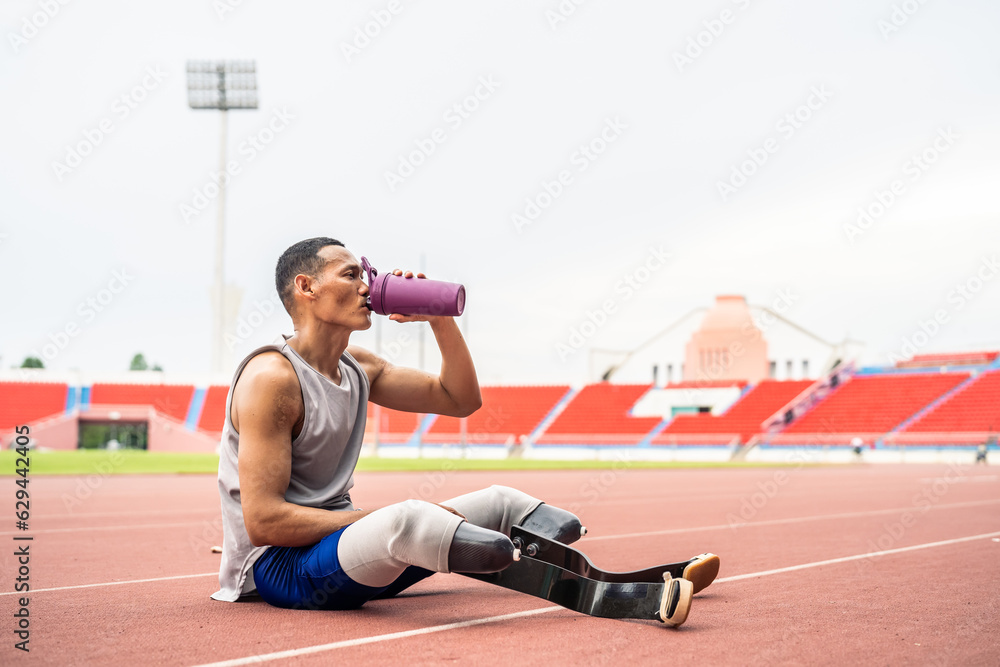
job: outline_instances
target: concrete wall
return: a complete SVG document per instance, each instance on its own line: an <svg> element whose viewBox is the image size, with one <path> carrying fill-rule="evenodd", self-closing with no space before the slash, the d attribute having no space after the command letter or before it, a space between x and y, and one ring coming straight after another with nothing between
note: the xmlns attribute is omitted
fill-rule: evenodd
<svg viewBox="0 0 1000 667"><path fill-rule="evenodd" d="M150 417L148 423L148 450L155 452L176 452L209 453L216 452L219 444L219 440L199 432L193 432L186 429L181 422L154 412Z"/></svg>
<svg viewBox="0 0 1000 667"><path fill-rule="evenodd" d="M61 415L59 416L29 425L29 436L37 448L42 449L65 450L72 450L77 448L78 430L78 422L75 415ZM5 449L9 449L16 436L15 430L0 435L0 441Z"/></svg>
<svg viewBox="0 0 1000 667"><path fill-rule="evenodd" d="M63 415L30 425L30 436L38 448L56 450L77 450L79 441L79 427L81 422L99 422L104 423L117 420L147 423L147 449L153 452L191 452L216 453L220 440L200 432L193 432L185 428L182 422L164 416L147 407L125 406L100 406L84 412L75 412L69 415ZM0 441L6 449L15 436L14 430L0 435Z"/></svg>

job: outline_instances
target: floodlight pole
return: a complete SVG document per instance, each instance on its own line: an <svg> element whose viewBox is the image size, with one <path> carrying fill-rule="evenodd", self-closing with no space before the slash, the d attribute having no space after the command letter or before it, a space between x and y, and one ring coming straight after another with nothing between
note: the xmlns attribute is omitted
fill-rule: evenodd
<svg viewBox="0 0 1000 667"><path fill-rule="evenodd" d="M226 372L225 329L227 316L224 263L225 237L225 210L226 184L230 177L227 170L228 109L257 109L256 67L252 61L188 61L188 90L190 107L196 109L216 109L221 112L220 151L220 162L215 184L218 189L217 200L217 216L215 234L215 263L212 290L214 301L212 331L212 371L217 374Z"/></svg>
<svg viewBox="0 0 1000 667"><path fill-rule="evenodd" d="M215 235L215 247L216 251L213 288L216 298L216 306L213 320L213 336L214 346L212 364L213 373L222 373L226 371L224 367L225 351L224 347L225 331L226 307L224 275L225 209L226 196L225 189L227 179L226 173L228 114L224 105L220 110L221 126L220 162L218 182L217 215Z"/></svg>

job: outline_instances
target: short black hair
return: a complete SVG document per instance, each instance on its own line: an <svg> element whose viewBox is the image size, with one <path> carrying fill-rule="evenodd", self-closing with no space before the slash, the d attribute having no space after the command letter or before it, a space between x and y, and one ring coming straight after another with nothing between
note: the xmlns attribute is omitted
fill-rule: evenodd
<svg viewBox="0 0 1000 667"><path fill-rule="evenodd" d="M326 260L317 255L320 249L327 246L336 246L345 247L343 243L330 237L316 237L298 242L286 249L279 258L275 270L275 284L279 296L287 312L292 315L293 299L293 282L296 275L301 274L315 276L325 264Z"/></svg>

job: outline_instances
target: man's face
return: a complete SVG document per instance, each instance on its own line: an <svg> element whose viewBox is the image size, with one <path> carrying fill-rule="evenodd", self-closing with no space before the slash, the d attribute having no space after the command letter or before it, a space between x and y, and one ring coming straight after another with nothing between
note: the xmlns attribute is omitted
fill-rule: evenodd
<svg viewBox="0 0 1000 667"><path fill-rule="evenodd" d="M312 283L313 294L316 299L314 303L313 312L320 320L355 330L365 330L371 327L371 311L365 306L369 292L368 287L362 279L363 274L360 263L352 253L340 246L325 246L317 254L327 261Z"/></svg>

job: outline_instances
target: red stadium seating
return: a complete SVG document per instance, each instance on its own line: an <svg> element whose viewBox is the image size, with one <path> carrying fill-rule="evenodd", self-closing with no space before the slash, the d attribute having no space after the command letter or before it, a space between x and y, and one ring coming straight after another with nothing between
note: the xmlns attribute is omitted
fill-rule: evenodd
<svg viewBox="0 0 1000 667"><path fill-rule="evenodd" d="M987 432L1000 430L1000 369L985 373L958 392L951 396L905 430L907 432L938 433L969 432Z"/></svg>
<svg viewBox="0 0 1000 667"><path fill-rule="evenodd" d="M19 425L23 425L62 413L65 409L68 387L66 383L18 382L0 382L0 431L10 430Z"/></svg>
<svg viewBox="0 0 1000 667"><path fill-rule="evenodd" d="M207 389L205 398L198 424L198 429L211 433L221 433L225 420L225 409L229 387L228 385L212 385Z"/></svg>
<svg viewBox="0 0 1000 667"><path fill-rule="evenodd" d="M95 383L92 387L90 401L92 405L149 405L158 412L183 422L186 418L195 389L193 385L144 385L122 384L101 384Z"/></svg>
<svg viewBox="0 0 1000 667"><path fill-rule="evenodd" d="M569 390L569 386L506 386L482 387L483 406L466 420L466 440L474 444L478 442L503 443L512 435L516 440L531 433ZM450 442L458 440L460 431L460 419L442 416L436 419L425 438L428 442Z"/></svg>
<svg viewBox="0 0 1000 667"><path fill-rule="evenodd" d="M586 443L593 441L597 444L636 444L663 420L658 417L630 417L627 413L632 407L652 386L648 384L640 385L621 385L604 382L586 386L577 394L537 441L541 444Z"/></svg>
<svg viewBox="0 0 1000 667"><path fill-rule="evenodd" d="M892 372L855 375L818 401L783 431L769 434L765 439L768 444L848 444L856 437L887 444L974 444L985 440L990 432L1000 432L1000 369L987 370L973 380L970 369L960 372ZM630 417L629 412L653 386L649 384L620 385L603 382L588 385L570 398L565 407L537 439L537 444L637 445L664 421L659 417ZM763 381L750 389L721 416L704 413L678 415L650 441L654 445L683 444L728 444L738 439L745 443L762 432L763 423L811 385L812 381ZM466 420L465 437L467 443L502 444L532 434L570 392L567 385L483 387L484 406ZM182 423L189 413L196 388L192 385L96 383L90 388L89 401L97 414L117 406L149 407ZM69 385L61 383L0 381L0 432L63 414ZM379 432L382 443L405 443L412 439L426 415L380 408ZM217 434L223 429L227 384L208 387L196 428L203 433ZM430 443L455 443L462 437L460 419L442 416L433 419L423 441ZM998 358L995 353L926 356L916 360L921 363L987 361ZM726 381L673 384L668 389L733 387L741 385ZM375 430L375 406L369 403L366 440L371 441Z"/></svg>
<svg viewBox="0 0 1000 667"><path fill-rule="evenodd" d="M782 434L843 433L886 433L968 378L969 373L943 373L857 376L840 386L815 407L786 428Z"/></svg>
<svg viewBox="0 0 1000 667"><path fill-rule="evenodd" d="M745 443L754 435L761 432L763 422L815 382L811 380L789 381L763 380L742 397L722 415L714 416L709 413L687 414L677 415L664 430L652 440L652 444L665 444L682 441L677 434L739 434L741 442ZM724 442L727 438L720 438L719 442Z"/></svg>
<svg viewBox="0 0 1000 667"><path fill-rule="evenodd" d="M984 352L942 353L917 355L906 361L897 362L896 367L901 368L939 368L943 366L974 365L990 364L996 360L1000 353L984 351Z"/></svg>
<svg viewBox="0 0 1000 667"><path fill-rule="evenodd" d="M379 433L379 438L382 442L391 443L407 442L417 430L423 417L421 414L399 411L380 406ZM367 407L366 440L372 440L375 423L375 405L369 402Z"/></svg>

